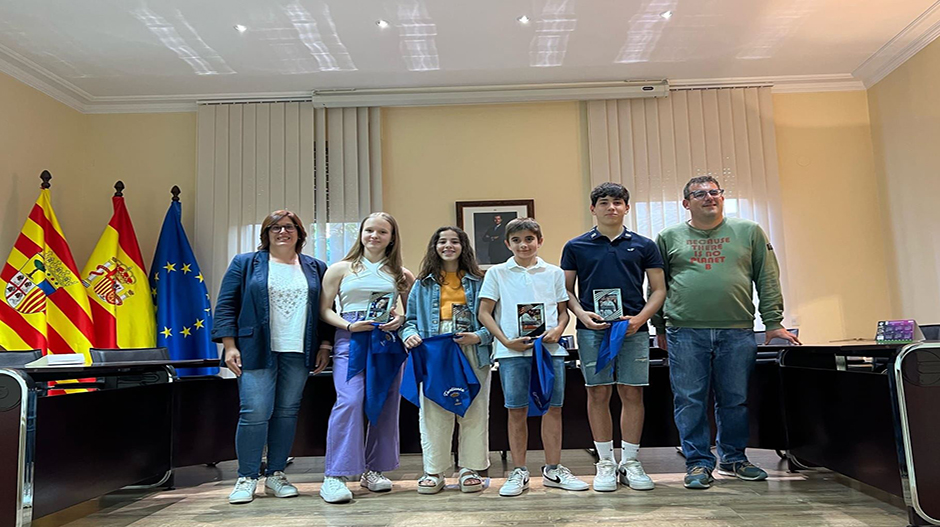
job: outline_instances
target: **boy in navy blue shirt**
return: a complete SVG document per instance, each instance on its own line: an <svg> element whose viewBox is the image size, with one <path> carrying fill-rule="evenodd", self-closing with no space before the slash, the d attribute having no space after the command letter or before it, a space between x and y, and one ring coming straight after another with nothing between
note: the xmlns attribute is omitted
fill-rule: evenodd
<svg viewBox="0 0 940 527"><path fill-rule="evenodd" d="M644 411L642 387L649 384L649 336L647 322L662 306L666 295L662 257L654 241L625 229L622 221L629 210L629 192L622 185L608 182L597 186L591 193L591 212L597 219L597 226L590 231L566 243L559 266L564 270L569 297L578 301L568 301L567 307L577 319L577 339L581 367L588 393L588 415L599 459L594 484L595 491L615 491L619 482L637 490L650 490L655 486L636 458L643 427ZM599 350L612 321L629 321L626 336L614 360L596 373ZM622 437L622 457L619 465L614 461L612 420L609 405L614 383L622 403L621 427ZM650 292L648 301L643 296L644 275L649 280Z"/></svg>

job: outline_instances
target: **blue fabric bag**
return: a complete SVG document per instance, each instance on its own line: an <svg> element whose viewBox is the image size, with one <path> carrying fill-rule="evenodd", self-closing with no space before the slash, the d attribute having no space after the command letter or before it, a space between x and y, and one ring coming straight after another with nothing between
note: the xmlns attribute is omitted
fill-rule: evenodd
<svg viewBox="0 0 940 527"><path fill-rule="evenodd" d="M606 330L604 339L598 352L598 356L595 368L595 374L599 373L609 364L615 360L621 348L627 332L629 328L629 320L621 320L612 323L610 327Z"/></svg>
<svg viewBox="0 0 940 527"><path fill-rule="evenodd" d="M420 408L419 385L423 385L424 395L444 409L463 417L481 388L472 366L457 343L454 342L452 332L424 339L422 344L412 349L409 355L401 388L402 396Z"/></svg>
<svg viewBox="0 0 940 527"><path fill-rule="evenodd" d="M533 349L531 375L530 380L528 416L542 416L547 412L550 406L552 394L554 389L555 377L553 363L553 358L542 342L543 336L535 340Z"/></svg>
<svg viewBox="0 0 940 527"><path fill-rule="evenodd" d="M376 328L369 332L356 332L351 334L347 375L347 382L361 372L365 371L365 413L371 423L376 423L387 399L390 388L407 357L407 353L401 341L396 334Z"/></svg>

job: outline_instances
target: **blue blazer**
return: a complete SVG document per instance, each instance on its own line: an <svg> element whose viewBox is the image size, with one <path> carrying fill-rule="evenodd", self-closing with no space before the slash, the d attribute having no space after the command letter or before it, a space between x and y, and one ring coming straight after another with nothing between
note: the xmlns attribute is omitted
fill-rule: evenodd
<svg viewBox="0 0 940 527"><path fill-rule="evenodd" d="M233 337L241 354L243 369L248 370L273 367L274 354L270 348L270 334L268 284L269 252L263 250L252 253L239 254L232 261L222 281L216 305L212 331L212 341L220 343L224 337ZM300 253L300 264L308 283L307 316L304 343L304 351L307 368L315 369L315 357L321 340L333 341L334 328L319 319L319 307L322 279L327 267L324 262ZM222 360L224 367L224 350Z"/></svg>

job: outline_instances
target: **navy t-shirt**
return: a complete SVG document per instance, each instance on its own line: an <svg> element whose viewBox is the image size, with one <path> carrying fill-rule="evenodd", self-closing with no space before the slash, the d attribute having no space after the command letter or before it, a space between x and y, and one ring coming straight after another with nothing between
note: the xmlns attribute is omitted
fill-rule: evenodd
<svg viewBox="0 0 940 527"><path fill-rule="evenodd" d="M629 316L636 315L643 309L645 302L643 287L646 269L655 268L664 269L664 263L658 248L654 241L624 228L622 233L612 241L598 231L596 227L590 231L567 242L563 250L560 266L564 271L577 271L577 286L580 304L587 311L595 312L593 290L620 288L624 315ZM583 325L579 319L576 327L583 329Z"/></svg>

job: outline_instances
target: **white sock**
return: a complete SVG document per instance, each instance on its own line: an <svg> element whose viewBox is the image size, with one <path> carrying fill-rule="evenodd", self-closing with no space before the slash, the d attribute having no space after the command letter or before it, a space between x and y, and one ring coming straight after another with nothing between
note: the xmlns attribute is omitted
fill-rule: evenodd
<svg viewBox="0 0 940 527"><path fill-rule="evenodd" d="M595 448L598 456L600 460L607 460L614 461L613 444L613 440L605 442L594 442Z"/></svg>
<svg viewBox="0 0 940 527"><path fill-rule="evenodd" d="M627 461L631 461L636 459L640 445L638 444L633 444L626 441L622 441L622 447L621 464Z"/></svg>

